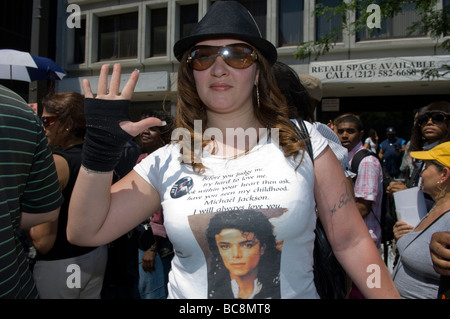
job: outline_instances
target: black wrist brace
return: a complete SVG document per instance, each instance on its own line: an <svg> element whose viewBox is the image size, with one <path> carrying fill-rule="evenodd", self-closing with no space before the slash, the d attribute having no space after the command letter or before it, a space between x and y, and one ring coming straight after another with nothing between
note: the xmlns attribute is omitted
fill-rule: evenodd
<svg viewBox="0 0 450 319"><path fill-rule="evenodd" d="M100 172L106 172L113 171L119 160L124 146L133 137L120 128L119 123L123 121L130 121L129 110L130 100L106 100L86 98L84 103L86 122L86 135L82 153L82 165L89 170Z"/></svg>

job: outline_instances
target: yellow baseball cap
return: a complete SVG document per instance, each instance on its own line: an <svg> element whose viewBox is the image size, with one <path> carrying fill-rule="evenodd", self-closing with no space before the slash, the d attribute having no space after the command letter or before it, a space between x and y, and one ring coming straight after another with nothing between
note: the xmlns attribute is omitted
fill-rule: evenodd
<svg viewBox="0 0 450 319"><path fill-rule="evenodd" d="M411 152L410 155L414 158L422 160L435 160L447 167L450 167L450 142L444 142L446 143L442 143L427 151L419 151Z"/></svg>

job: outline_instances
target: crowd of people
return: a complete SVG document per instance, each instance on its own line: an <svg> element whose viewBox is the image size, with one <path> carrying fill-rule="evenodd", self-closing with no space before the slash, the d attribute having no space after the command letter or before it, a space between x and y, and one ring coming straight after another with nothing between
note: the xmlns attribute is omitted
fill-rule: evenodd
<svg viewBox="0 0 450 319"><path fill-rule="evenodd" d="M244 7L235 1L216 1L189 35L175 43L174 52L179 62L177 111L174 119L165 112L146 113L136 122L130 121L129 106L140 72L134 71L120 93L121 65L115 64L109 81L110 66L105 64L101 69L95 97L87 80L83 81L84 96L71 92L53 94L42 101L43 112L40 118L13 92L1 86L0 147L10 157L0 163L1 250L0 267L0 297L11 298L204 298L293 298L312 299L320 297L315 286L313 254L316 222L319 218L336 257L352 282L347 298L407 298L436 299L443 288L441 284L450 274L450 204L450 102L434 102L416 111L409 143L397 136L394 127L386 128L386 140L380 141L376 131L370 131L367 140L364 125L358 114L342 114L327 125L315 121L314 112L322 97L320 80L307 76L301 76L277 60L277 49L262 37L254 19ZM392 226L395 261L391 270L382 254L384 199L414 187L420 188L427 200L427 215L415 226L399 220ZM19 230L24 230L30 245L37 251L32 268L27 261ZM370 265L379 265L376 290L367 285ZM81 276L68 285L69 269L73 264L82 269ZM308 138L299 133L304 124Z"/></svg>

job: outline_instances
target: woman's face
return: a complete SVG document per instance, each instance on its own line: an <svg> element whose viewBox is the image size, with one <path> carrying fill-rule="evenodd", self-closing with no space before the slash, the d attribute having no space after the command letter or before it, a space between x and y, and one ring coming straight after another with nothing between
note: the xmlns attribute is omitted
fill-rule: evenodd
<svg viewBox="0 0 450 319"><path fill-rule="evenodd" d="M212 66L205 70L201 71L193 70L196 87L200 98L207 107L209 111L220 113L230 113L239 110L253 108L253 100L252 95L254 86L257 82L259 72L256 63L244 69L237 69L226 64L222 57L218 56ZM231 39L218 39L214 40L209 40L198 43L197 45L218 46L223 46L228 44L243 43L242 41Z"/></svg>
<svg viewBox="0 0 450 319"><path fill-rule="evenodd" d="M430 161L425 161L425 169L422 171L421 175L422 179L421 189L426 193L432 196L436 193L437 189L436 189L439 184L439 182L441 178L442 171L434 164Z"/></svg>
<svg viewBox="0 0 450 319"><path fill-rule="evenodd" d="M261 257L264 253L264 249L262 248L260 243L253 233L249 233L243 232L237 229L223 229L219 234L215 236L217 246L225 266L229 270L231 277L236 276L245 276L251 273L255 273Z"/></svg>
<svg viewBox="0 0 450 319"><path fill-rule="evenodd" d="M145 149L150 151L163 145L163 143L160 137L161 134L157 128L148 128L141 133L141 141Z"/></svg>
<svg viewBox="0 0 450 319"><path fill-rule="evenodd" d="M447 134L447 130L449 129L447 124L447 120L441 123L435 123L430 118L427 122L422 124L421 127L421 131L424 138L430 143L431 143L442 140Z"/></svg>
<svg viewBox="0 0 450 319"><path fill-rule="evenodd" d="M60 131L60 125L58 119L56 115L52 113L49 113L44 107L42 115L42 119L44 124L44 131L47 138L49 144L53 146L62 145L60 144L59 144L62 137L59 131Z"/></svg>

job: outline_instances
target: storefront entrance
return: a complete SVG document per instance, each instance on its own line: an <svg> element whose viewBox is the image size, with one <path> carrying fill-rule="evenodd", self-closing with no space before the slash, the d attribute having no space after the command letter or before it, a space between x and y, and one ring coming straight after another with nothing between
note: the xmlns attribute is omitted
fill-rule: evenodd
<svg viewBox="0 0 450 319"><path fill-rule="evenodd" d="M364 125L366 134L370 128L375 129L378 133L381 142L386 138L385 131L387 127L392 126L396 129L397 135L407 140L409 140L413 123L413 111L434 102L444 100L450 102L450 94L448 95L420 95L398 96L370 96L344 97L338 98L338 111L324 111L321 106L317 111L316 117L319 122L326 123L338 116L342 114L350 112L359 115Z"/></svg>

